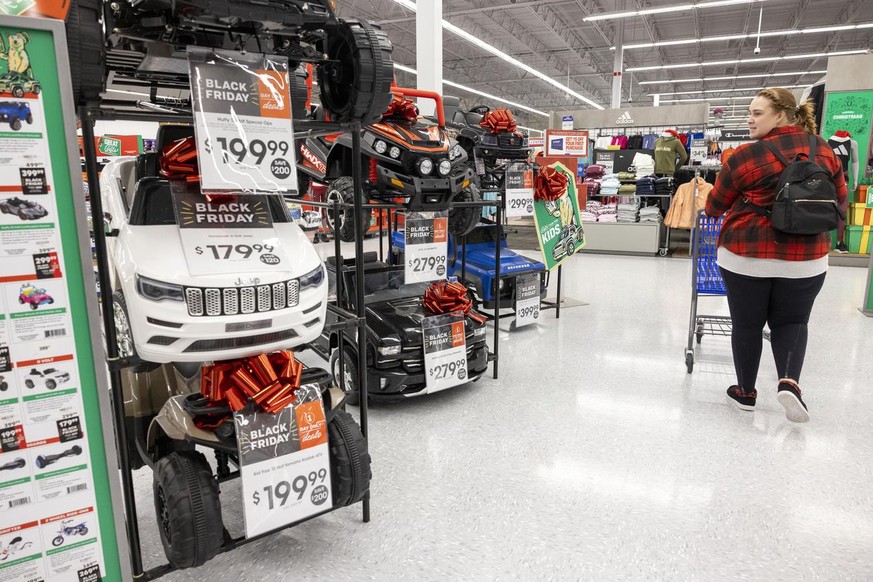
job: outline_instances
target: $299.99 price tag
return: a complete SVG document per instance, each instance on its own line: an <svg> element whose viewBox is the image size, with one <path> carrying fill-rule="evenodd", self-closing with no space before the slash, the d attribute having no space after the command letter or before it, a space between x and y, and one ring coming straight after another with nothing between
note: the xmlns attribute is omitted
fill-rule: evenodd
<svg viewBox="0 0 873 582"><path fill-rule="evenodd" d="M506 217L516 217L533 216L534 211L533 204L533 172L529 164L525 163L514 163L507 169L505 182L506 186L505 194L506 198Z"/></svg>

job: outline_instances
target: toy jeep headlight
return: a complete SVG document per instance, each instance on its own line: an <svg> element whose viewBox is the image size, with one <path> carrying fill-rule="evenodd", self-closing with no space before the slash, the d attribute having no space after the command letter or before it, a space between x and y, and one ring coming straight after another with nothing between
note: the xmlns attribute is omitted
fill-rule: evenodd
<svg viewBox="0 0 873 582"><path fill-rule="evenodd" d="M434 165L432 160L428 158L423 158L418 161L417 166L419 172L422 176L426 176L431 174L434 168Z"/></svg>
<svg viewBox="0 0 873 582"><path fill-rule="evenodd" d="M183 301L183 291L182 286L151 279L137 275L136 280L136 287L139 294L144 298L155 301L169 300L178 301Z"/></svg>
<svg viewBox="0 0 873 582"><path fill-rule="evenodd" d="M460 157L464 152L463 148L459 144L455 144L449 151L449 160L453 161Z"/></svg>
<svg viewBox="0 0 873 582"><path fill-rule="evenodd" d="M299 278L299 287L301 291L313 287L318 287L324 279L324 268L320 264L319 266Z"/></svg>
<svg viewBox="0 0 873 582"><path fill-rule="evenodd" d="M480 327L473 330L473 334L475 338L476 337L485 336L486 332L486 328L484 325Z"/></svg>
<svg viewBox="0 0 873 582"><path fill-rule="evenodd" d="M452 163L447 159L442 159L438 165L438 173L442 176L448 176L452 169Z"/></svg>
<svg viewBox="0 0 873 582"><path fill-rule="evenodd" d="M388 150L388 146L386 142L381 140L376 140L373 147L375 151L380 154L384 154Z"/></svg>
<svg viewBox="0 0 873 582"><path fill-rule="evenodd" d="M401 345L389 345L387 346L379 346L378 349L379 354L387 356L394 355L399 355L401 352Z"/></svg>
<svg viewBox="0 0 873 582"><path fill-rule="evenodd" d="M389 151L389 156L394 159L396 159L400 157L401 152L400 148L396 146L392 146Z"/></svg>
<svg viewBox="0 0 873 582"><path fill-rule="evenodd" d="M487 134L482 136L481 141L483 145L487 145L496 146L498 145L498 136L496 135Z"/></svg>

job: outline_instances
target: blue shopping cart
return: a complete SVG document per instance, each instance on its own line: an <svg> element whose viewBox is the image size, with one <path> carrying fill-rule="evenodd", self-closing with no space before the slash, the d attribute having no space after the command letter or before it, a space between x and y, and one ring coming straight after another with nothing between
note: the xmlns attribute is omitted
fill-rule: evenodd
<svg viewBox="0 0 873 582"><path fill-rule="evenodd" d="M702 209L698 212L691 236L692 252L692 297L689 322L688 341L685 353L685 360L688 374L693 371L694 361L694 342L700 344L704 335L731 336L731 320L729 316L705 315L698 313L698 297L703 296L726 296L725 285L716 262L717 242L724 217L715 218L707 217Z"/></svg>

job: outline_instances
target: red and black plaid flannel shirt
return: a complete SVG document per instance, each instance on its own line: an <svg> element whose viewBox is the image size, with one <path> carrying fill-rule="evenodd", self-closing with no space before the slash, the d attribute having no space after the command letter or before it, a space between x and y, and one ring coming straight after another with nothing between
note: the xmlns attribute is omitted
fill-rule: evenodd
<svg viewBox="0 0 873 582"><path fill-rule="evenodd" d="M831 240L828 233L813 235L793 235L774 230L769 219L753 212L743 204L743 198L759 206L772 207L779 178L785 167L765 146L757 142L741 145L725 163L706 202L706 213L716 218L729 211L722 226L718 244L738 255L749 257L798 261L818 259L828 254ZM799 126L791 125L774 129L762 139L772 142L789 162L798 154L809 152L809 135ZM846 203L847 187L841 164L826 141L817 136L816 163L832 173L841 208Z"/></svg>

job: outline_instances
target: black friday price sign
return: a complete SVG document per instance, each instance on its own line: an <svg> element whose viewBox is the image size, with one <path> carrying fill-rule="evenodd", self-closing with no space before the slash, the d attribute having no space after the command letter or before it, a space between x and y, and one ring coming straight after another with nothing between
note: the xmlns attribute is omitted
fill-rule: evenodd
<svg viewBox="0 0 873 582"><path fill-rule="evenodd" d="M532 324L537 322L539 317L541 304L540 299L540 273L527 273L516 276L516 304L515 308L516 314L515 323L516 327L521 327Z"/></svg>
<svg viewBox="0 0 873 582"><path fill-rule="evenodd" d="M404 221L404 252L405 266L404 275L406 283L426 282L446 278L447 270L447 232L448 220L446 212L422 212L420 213L406 213Z"/></svg>
<svg viewBox="0 0 873 582"><path fill-rule="evenodd" d="M189 46L187 50L190 71L192 104L202 191L271 192L293 193L298 190L291 109L288 59L280 56L217 50Z"/></svg>

